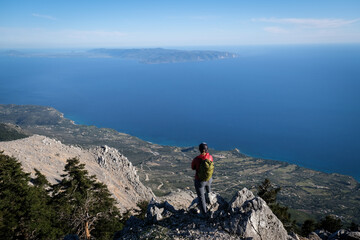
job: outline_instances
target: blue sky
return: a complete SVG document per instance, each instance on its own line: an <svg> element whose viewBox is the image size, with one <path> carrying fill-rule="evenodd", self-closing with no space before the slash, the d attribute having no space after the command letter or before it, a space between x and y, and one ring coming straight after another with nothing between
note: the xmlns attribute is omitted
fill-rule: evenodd
<svg viewBox="0 0 360 240"><path fill-rule="evenodd" d="M80 0L73 1L61 0L57 1L27 0L0 0L0 48L46 48L139 47L198 46L226 46L266 44L318 44L341 43L360 43L360 0L288 0L284 1L270 0L258 1L254 0L190 1L185 0L177 1L169 0L165 1L149 0L145 1L127 0L110 1Z"/></svg>

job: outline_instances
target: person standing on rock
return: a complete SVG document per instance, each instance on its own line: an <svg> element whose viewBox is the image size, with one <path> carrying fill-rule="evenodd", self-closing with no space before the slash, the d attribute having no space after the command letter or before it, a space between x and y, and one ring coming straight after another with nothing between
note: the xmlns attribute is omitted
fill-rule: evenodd
<svg viewBox="0 0 360 240"><path fill-rule="evenodd" d="M211 191L212 175L214 168L213 162L213 158L208 152L208 147L206 143L201 143L199 146L200 155L193 159L191 166L192 169L196 171L194 183L196 191L199 201L199 206L201 214L205 215L207 211L206 207L206 203L209 202L209 194Z"/></svg>

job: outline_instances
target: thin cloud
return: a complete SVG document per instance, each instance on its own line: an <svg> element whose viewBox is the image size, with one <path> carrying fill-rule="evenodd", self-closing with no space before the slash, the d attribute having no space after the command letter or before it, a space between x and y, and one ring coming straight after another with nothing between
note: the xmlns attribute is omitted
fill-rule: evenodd
<svg viewBox="0 0 360 240"><path fill-rule="evenodd" d="M34 17L46 19L56 21L54 20L58 20L54 17L49 15L44 15L36 13L33 13L32 16Z"/></svg>
<svg viewBox="0 0 360 240"><path fill-rule="evenodd" d="M270 27L265 27L264 30L268 32L278 34L283 33L287 33L288 31L282 28L274 26Z"/></svg>
<svg viewBox="0 0 360 240"><path fill-rule="evenodd" d="M74 29L52 30L40 28L9 28L0 26L0 43L0 47L9 46L18 46L16 47L29 46L35 47L42 46L48 46L52 47L65 46L97 46L101 47L108 46L114 46L126 42L131 42L132 40L128 33L117 31L79 30Z"/></svg>
<svg viewBox="0 0 360 240"><path fill-rule="evenodd" d="M206 21L216 19L220 18L218 16L204 15L203 16L201 15L197 16L190 16L189 18L193 20L199 20Z"/></svg>
<svg viewBox="0 0 360 240"><path fill-rule="evenodd" d="M356 19L349 20L339 19L322 19L300 18L259 18L257 19L252 19L253 22L264 22L268 23L289 24L293 24L305 27L320 28L336 28L352 24L356 22L360 21L360 18Z"/></svg>

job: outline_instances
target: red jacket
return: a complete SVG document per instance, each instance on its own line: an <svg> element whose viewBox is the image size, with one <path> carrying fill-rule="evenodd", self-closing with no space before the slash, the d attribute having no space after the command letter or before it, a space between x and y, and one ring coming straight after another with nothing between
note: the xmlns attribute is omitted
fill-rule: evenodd
<svg viewBox="0 0 360 240"><path fill-rule="evenodd" d="M196 180L200 180L197 174L200 166L201 161L206 159L210 159L208 160L213 161L213 157L208 153L207 153L204 155L200 154L200 155L193 159L191 166L192 169L195 170L196 170L195 177Z"/></svg>

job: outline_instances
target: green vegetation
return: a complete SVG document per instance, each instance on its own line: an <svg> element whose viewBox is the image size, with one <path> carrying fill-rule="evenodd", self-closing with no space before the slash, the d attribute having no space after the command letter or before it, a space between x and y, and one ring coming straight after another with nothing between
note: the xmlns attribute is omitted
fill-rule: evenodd
<svg viewBox="0 0 360 240"><path fill-rule="evenodd" d="M291 219L291 215L288 211L288 207L284 206L283 206L277 202L277 194L280 192L281 188L279 187L274 187L271 183L269 179L265 179L262 183L262 184L258 186L258 196L262 198L268 205L273 212L279 219L283 224L285 228L288 232L292 231L296 232L300 232L299 231L296 225L296 221Z"/></svg>
<svg viewBox="0 0 360 240"><path fill-rule="evenodd" d="M302 236L307 236L316 229L316 222L314 220L310 219L306 220L305 220L301 228L301 232Z"/></svg>
<svg viewBox="0 0 360 240"><path fill-rule="evenodd" d="M286 230L295 232L300 234L304 236L308 236L308 234L312 232L316 229L323 229L328 231L332 233L342 228L343 225L340 219L334 217L330 215L327 216L318 223L313 219L308 219L304 221L301 227L301 231L298 227L295 220L292 220L288 207L280 205L277 201L277 196L281 189L280 187L276 187L271 183L269 179L265 179L257 188L259 196L265 200L273 212L279 219L283 224ZM350 227L356 228L356 224L354 222Z"/></svg>
<svg viewBox="0 0 360 240"><path fill-rule="evenodd" d="M360 231L360 225L355 223L356 222L351 222L349 230L350 229L352 231Z"/></svg>
<svg viewBox="0 0 360 240"><path fill-rule="evenodd" d="M140 209L135 209L135 213L134 215L140 219L145 219L145 217L149 203L149 201L144 200L139 202L138 201L137 206Z"/></svg>
<svg viewBox="0 0 360 240"><path fill-rule="evenodd" d="M332 233L337 231L337 230L341 229L343 225L342 224L341 220L333 216L329 215L327 216L319 222L318 227L319 229L323 229L328 231Z"/></svg>
<svg viewBox="0 0 360 240"><path fill-rule="evenodd" d="M51 218L55 215L53 209L48 204L49 197L44 190L44 184L37 184L33 186L29 185L30 179L29 174L23 172L20 164L15 158L7 156L0 152L0 230L1 234L4 239L54 239L58 229L53 228ZM35 182L40 182L41 177L38 176Z"/></svg>
<svg viewBox="0 0 360 240"><path fill-rule="evenodd" d="M103 183L97 182L95 176L89 176L84 164L80 164L78 158L68 159L64 169L67 174L63 175L62 181L52 186L52 204L59 216L56 220L57 224L62 226L67 230L62 232L62 235L74 233L83 238L90 238L90 232L96 239L109 239L115 231L121 229L120 214L115 205L115 201L111 196L111 194Z"/></svg>
<svg viewBox="0 0 360 240"><path fill-rule="evenodd" d="M27 137L28 135L25 134L21 132L13 126L12 126L8 124L0 123L0 141L8 141L15 140Z"/></svg>
<svg viewBox="0 0 360 240"><path fill-rule="evenodd" d="M19 162L14 158L6 155L0 152L0 233L4 239L58 239L63 237L68 234L76 234L82 239L90 239L90 237L98 239L111 239L116 231L121 230L124 221L115 205L115 201L112 197L106 186L96 180L95 176L89 176L87 171L84 168L84 164L80 164L79 160L75 158L67 160L65 168L66 174L62 175L63 179L58 184L50 185L45 176L35 169L35 178L31 179L29 173L24 173Z"/></svg>

